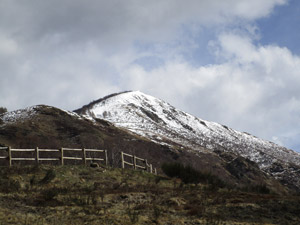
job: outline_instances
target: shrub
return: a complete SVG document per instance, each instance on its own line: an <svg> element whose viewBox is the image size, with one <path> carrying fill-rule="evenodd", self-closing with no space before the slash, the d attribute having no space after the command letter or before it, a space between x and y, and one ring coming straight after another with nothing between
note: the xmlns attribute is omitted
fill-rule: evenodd
<svg viewBox="0 0 300 225"><path fill-rule="evenodd" d="M174 177L179 178L181 179L183 183L194 183L196 184L200 182L204 178L203 175L205 175L201 173L190 166L185 166L179 163L165 163L162 165L162 169L165 174L170 177Z"/></svg>
<svg viewBox="0 0 300 225"><path fill-rule="evenodd" d="M132 224L136 224L138 222L139 218L139 216L140 212L132 209L128 208L126 211L127 216L129 217L130 221Z"/></svg>
<svg viewBox="0 0 300 225"><path fill-rule="evenodd" d="M45 201L50 201L54 199L59 193L58 189L54 188L52 188L50 189L45 190L41 193L42 195L42 199Z"/></svg>
<svg viewBox="0 0 300 225"><path fill-rule="evenodd" d="M8 110L4 107L0 107L0 115L6 113L7 111Z"/></svg>
<svg viewBox="0 0 300 225"><path fill-rule="evenodd" d="M48 170L45 176L40 182L42 184L47 184L51 182L56 176L56 174L54 170L50 169L51 170Z"/></svg>
<svg viewBox="0 0 300 225"><path fill-rule="evenodd" d="M165 163L162 165L162 169L165 174L170 177L175 177L181 179L183 183L187 184L190 183L198 184L199 183L204 183L213 185L219 187L224 187L225 185L223 181L210 173L206 172L201 172L196 170L192 167L190 165L184 166L183 164L179 163Z"/></svg>
<svg viewBox="0 0 300 225"><path fill-rule="evenodd" d="M259 184L257 185L251 185L244 188L243 190L247 192L252 192L262 194L270 194L271 191L270 190L265 184Z"/></svg>
<svg viewBox="0 0 300 225"><path fill-rule="evenodd" d="M175 177L179 178L181 175L181 171L185 170L184 169L184 166L182 164L178 163L164 163L161 168L162 168L163 172L168 176L171 177Z"/></svg>
<svg viewBox="0 0 300 225"><path fill-rule="evenodd" d="M270 194L270 190L266 185L263 184L255 186L256 189L258 193L265 194Z"/></svg>
<svg viewBox="0 0 300 225"><path fill-rule="evenodd" d="M187 213L187 215L191 216L202 217L205 211L205 208L201 205L188 205L184 207L186 208L184 209L188 210Z"/></svg>
<svg viewBox="0 0 300 225"><path fill-rule="evenodd" d="M21 185L19 181L18 180L8 179L0 179L0 192L4 192L8 193L15 192L19 191L21 189Z"/></svg>
<svg viewBox="0 0 300 225"><path fill-rule="evenodd" d="M153 211L153 218L155 223L158 223L158 220L162 213L160 208L155 205L154 204Z"/></svg>

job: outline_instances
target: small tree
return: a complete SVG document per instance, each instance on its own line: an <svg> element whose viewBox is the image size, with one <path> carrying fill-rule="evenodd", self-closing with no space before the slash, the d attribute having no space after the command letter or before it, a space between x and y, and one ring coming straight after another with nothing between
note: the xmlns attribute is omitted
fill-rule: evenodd
<svg viewBox="0 0 300 225"><path fill-rule="evenodd" d="M0 107L0 115L6 113L7 112L7 108L4 107Z"/></svg>
<svg viewBox="0 0 300 225"><path fill-rule="evenodd" d="M198 171L191 166L190 165L186 165L186 166L180 163L176 162L174 163L164 163L161 167L163 171L167 176L172 177L181 178L182 182L187 184L190 183L198 184L199 183L204 183L212 185L216 187L224 187L225 183L220 179L216 176L208 172L204 172Z"/></svg>
<svg viewBox="0 0 300 225"><path fill-rule="evenodd" d="M183 164L175 162L176 163L165 163L162 165L162 169L165 174L170 177L174 177L179 178L185 183L194 183L196 184L202 181L203 180L205 180L204 176L206 176L204 174L196 170L192 167L188 165L186 166L183 165Z"/></svg>

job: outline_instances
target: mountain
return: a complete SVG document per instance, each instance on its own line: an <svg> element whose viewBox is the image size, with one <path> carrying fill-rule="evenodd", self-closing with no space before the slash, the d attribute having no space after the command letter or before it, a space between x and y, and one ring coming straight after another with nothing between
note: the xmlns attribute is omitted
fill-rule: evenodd
<svg viewBox="0 0 300 225"><path fill-rule="evenodd" d="M190 152L213 153L224 159L228 156L224 157L224 153L229 153L235 156L232 160L242 157L256 163L263 172L275 178L285 185L296 189L300 189L300 154L271 142L256 137L244 132L240 132L223 125L214 122L210 122L196 117L177 109L164 101L137 91L130 91L116 94L110 95L86 105L79 109L75 110L75 112L91 120L102 119L111 122L117 127L124 129L159 144L182 151Z"/></svg>
<svg viewBox="0 0 300 225"><path fill-rule="evenodd" d="M80 148L88 148L107 149L110 165L115 166L120 166L120 152L124 151L130 154L135 154L140 157L145 158L157 168L164 160L168 161L179 157L172 152L168 147L157 144L135 135L129 133L125 130L117 128L112 124L106 121L99 119L92 121L75 113L59 109L55 107L44 105L38 105L2 114L0 114L0 146L10 146L13 148L33 148L37 147L44 148L59 148L63 147ZM189 161L190 153L184 153L179 156L184 161Z"/></svg>
<svg viewBox="0 0 300 225"><path fill-rule="evenodd" d="M141 93L129 93L115 94L92 103L75 113L44 105L39 105L0 114L0 146L10 146L14 148L58 148L63 147L108 149L109 167L103 165L97 168L78 166L54 166L50 165L30 166L22 166L0 167L0 219L2 223L20 224L25 221L31 224L42 223L56 223L62 221L67 224L78 223L98 224L100 220L108 223L123 224L192 224L300 224L299 191L296 180L275 179L272 173L266 173L254 162L224 147L212 148L204 147L199 144L191 143L186 139L184 145L175 138L184 138L181 134L168 137L159 130L161 139L153 137L155 123L152 124L151 129L147 127L148 117L160 121L163 115L141 114L149 108L150 103L139 111L130 104L127 108L132 114L122 113L129 120L130 116L144 116L145 135L140 129L138 134L123 127L118 127L109 121L97 118L92 113L88 114L83 113L102 102L120 99L133 103L129 96L141 97ZM195 167L200 172L191 174L201 179L200 184L185 184L178 179L174 179L164 176L157 176L132 170L122 170L114 167L120 167L120 151L147 158L161 173L160 166L166 162L178 162ZM277 168L289 175L290 171L285 168L284 163L277 161ZM158 111L158 106L151 102L152 107ZM6 160L1 159L0 166L4 166ZM179 171L192 172L191 168ZM165 122L166 130L172 128ZM210 126L209 122L198 119ZM190 174L180 173L185 176ZM112 107L109 112L113 113ZM174 124L178 123L175 119Z"/></svg>
<svg viewBox="0 0 300 225"><path fill-rule="evenodd" d="M33 148L37 146L41 148L58 148L63 147L107 149L110 166L120 167L120 155L121 151L146 159L156 167L161 174L161 165L166 162L178 162L191 166L200 171L216 175L229 185L234 187L255 189L264 185L272 191L279 193L286 193L290 191L299 192L299 166L296 161L298 154L282 147L236 131L221 125L199 119L181 111L158 99L139 92L126 92L108 96L93 102L74 112L65 111L51 106L40 105L5 113L0 115L0 146L10 146L14 148ZM254 146L248 157L245 151L244 146ZM236 141L237 137L241 140L243 136L248 139ZM273 146L274 150L268 148L268 145ZM280 160L280 154L285 156ZM230 137L231 133L237 136ZM294 158L294 164L291 158Z"/></svg>
<svg viewBox="0 0 300 225"><path fill-rule="evenodd" d="M40 148L59 148L63 147L80 148L91 148L104 149L108 150L109 165L116 167L121 167L121 159L120 152L122 151L144 158L161 172L160 167L164 162L170 162L179 161L185 164L190 164L199 170L212 171L217 174L220 174L224 180L229 183L239 183L244 186L244 182L239 180L233 176L225 168L226 164L217 155L198 153L196 158L194 153L183 151L179 152L168 146L159 144L115 126L110 122L97 118L92 120L76 113L63 110L51 106L43 105L38 105L22 109L0 114L0 146L10 146L13 148L33 148L38 146ZM262 179L266 180L265 176L253 167L256 179L253 184ZM4 161L0 161L0 165ZM248 165L246 161L244 165Z"/></svg>

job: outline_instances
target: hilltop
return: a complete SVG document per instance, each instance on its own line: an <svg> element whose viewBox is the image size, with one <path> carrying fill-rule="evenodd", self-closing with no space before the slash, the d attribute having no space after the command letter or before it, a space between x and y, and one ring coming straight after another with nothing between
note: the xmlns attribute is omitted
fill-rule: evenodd
<svg viewBox="0 0 300 225"><path fill-rule="evenodd" d="M180 162L184 164L193 166L196 170L209 172L219 177L225 182L229 184L241 187L246 187L250 185L265 185L271 190L278 193L287 193L291 191L296 191L293 185L290 187L282 184L269 175L260 170L257 164L241 156L238 156L231 153L223 152L214 153L208 150L202 151L190 151L192 149L158 143L119 127L108 121L96 118L90 118L49 106L39 105L20 110L5 113L0 118L1 123L0 128L0 144L7 146L11 146L14 148L33 148L38 146L40 148L58 148L65 147L106 149L108 152L108 157L109 165L116 167L121 167L120 156L121 151L147 159L161 173L160 166L165 162Z"/></svg>
<svg viewBox="0 0 300 225"><path fill-rule="evenodd" d="M294 151L266 140L261 139L246 132L241 132L224 125L209 121L196 117L176 108L168 103L162 100L138 91L130 91L107 96L74 111L92 120L97 119L102 119L110 122L117 127L124 129L134 134L139 135L153 142L179 149L185 152L203 153L207 155L215 155L228 163L233 162L237 159L244 158L256 164L259 168L264 173L273 177L291 189L300 190L300 154Z"/></svg>

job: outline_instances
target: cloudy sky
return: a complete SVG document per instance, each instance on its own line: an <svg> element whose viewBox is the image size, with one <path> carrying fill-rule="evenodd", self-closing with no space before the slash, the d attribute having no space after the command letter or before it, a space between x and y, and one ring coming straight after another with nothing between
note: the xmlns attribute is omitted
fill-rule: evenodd
<svg viewBox="0 0 300 225"><path fill-rule="evenodd" d="M300 0L152 0L51 0L47 1L33 0L0 0L0 105L12 110L38 104L46 104L69 110L73 110L108 94L126 90L138 90L167 101L178 108L204 119L219 122L241 131L245 131L286 146L300 152L300 74Z"/></svg>

